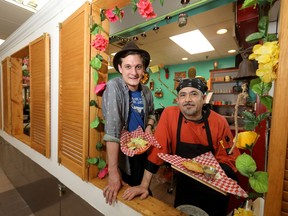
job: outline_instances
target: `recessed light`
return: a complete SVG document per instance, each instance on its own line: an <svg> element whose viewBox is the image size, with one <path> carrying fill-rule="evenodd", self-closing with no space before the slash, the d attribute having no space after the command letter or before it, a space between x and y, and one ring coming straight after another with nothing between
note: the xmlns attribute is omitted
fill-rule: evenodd
<svg viewBox="0 0 288 216"><path fill-rule="evenodd" d="M185 61L189 59L187 57L183 57L182 60Z"/></svg>
<svg viewBox="0 0 288 216"><path fill-rule="evenodd" d="M227 29L219 29L217 32L217 34L223 34L227 33Z"/></svg>
<svg viewBox="0 0 288 216"><path fill-rule="evenodd" d="M237 51L233 49L231 50L229 50L228 53L235 53Z"/></svg>

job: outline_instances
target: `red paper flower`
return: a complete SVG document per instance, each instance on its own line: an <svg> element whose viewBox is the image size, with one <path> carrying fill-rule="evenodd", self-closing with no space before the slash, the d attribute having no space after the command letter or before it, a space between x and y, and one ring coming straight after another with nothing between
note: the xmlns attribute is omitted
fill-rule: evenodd
<svg viewBox="0 0 288 216"><path fill-rule="evenodd" d="M108 173L108 165L106 165L106 167L99 171L101 172L98 173L98 177L101 179L103 179Z"/></svg>
<svg viewBox="0 0 288 216"><path fill-rule="evenodd" d="M143 17L147 19L146 20L151 18L155 18L157 16L154 12L153 10L152 3L151 4L150 0L139 0L139 2L137 4L139 14Z"/></svg>
<svg viewBox="0 0 288 216"><path fill-rule="evenodd" d="M110 42L106 39L100 34L96 34L95 38L92 42L91 45L96 49L100 51L105 51L108 45L108 42Z"/></svg>
<svg viewBox="0 0 288 216"><path fill-rule="evenodd" d="M101 93L105 90L106 84L105 82L103 82L99 83L97 86L96 84L95 90L95 94L97 94L97 95Z"/></svg>
<svg viewBox="0 0 288 216"><path fill-rule="evenodd" d="M123 18L124 14L124 11L122 10L117 9L113 10L111 9L107 9L109 10L105 10L105 15L110 22L114 22L118 21L118 20Z"/></svg>

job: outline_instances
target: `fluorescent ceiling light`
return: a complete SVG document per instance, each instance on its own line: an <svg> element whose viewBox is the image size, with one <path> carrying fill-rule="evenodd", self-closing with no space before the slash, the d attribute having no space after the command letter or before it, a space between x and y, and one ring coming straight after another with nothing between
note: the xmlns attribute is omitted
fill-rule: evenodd
<svg viewBox="0 0 288 216"><path fill-rule="evenodd" d="M182 60L185 61L189 59L187 57L183 57Z"/></svg>
<svg viewBox="0 0 288 216"><path fill-rule="evenodd" d="M1 39L0 40L0 46L3 42L4 43L5 40Z"/></svg>
<svg viewBox="0 0 288 216"><path fill-rule="evenodd" d="M191 54L203 53L204 52L213 51L214 49L212 45L210 43L199 30L196 30L192 31L184 33L170 37L169 38L179 46Z"/></svg>

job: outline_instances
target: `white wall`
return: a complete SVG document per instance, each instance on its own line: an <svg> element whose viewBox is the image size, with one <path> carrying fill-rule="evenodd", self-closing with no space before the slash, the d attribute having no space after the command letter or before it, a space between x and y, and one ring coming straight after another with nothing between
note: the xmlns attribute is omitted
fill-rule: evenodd
<svg viewBox="0 0 288 216"><path fill-rule="evenodd" d="M106 204L102 194L102 190L89 183L83 181L77 176L61 165L57 163L58 155L58 92L59 62L59 32L58 25L62 22L81 6L86 1L82 0L61 0L51 0L48 5L45 6L38 12L29 19L18 29L1 45L0 56L0 61L13 54L29 44L30 42L39 37L44 33L49 33L51 41L51 158L46 158L18 140L12 137L3 131L0 131L0 136L1 136L24 154L42 167L77 194L99 211L106 215L141 215L129 207L119 202L114 206L110 206Z"/></svg>

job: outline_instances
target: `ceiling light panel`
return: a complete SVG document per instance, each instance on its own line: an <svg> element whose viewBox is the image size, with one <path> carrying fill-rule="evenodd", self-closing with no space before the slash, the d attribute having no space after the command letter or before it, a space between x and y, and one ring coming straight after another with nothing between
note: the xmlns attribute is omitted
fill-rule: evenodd
<svg viewBox="0 0 288 216"><path fill-rule="evenodd" d="M199 30L196 30L192 31L184 33L170 37L169 38L179 46L186 51L191 54L203 53L204 52L213 51L214 49L212 45L210 43L205 37Z"/></svg>

